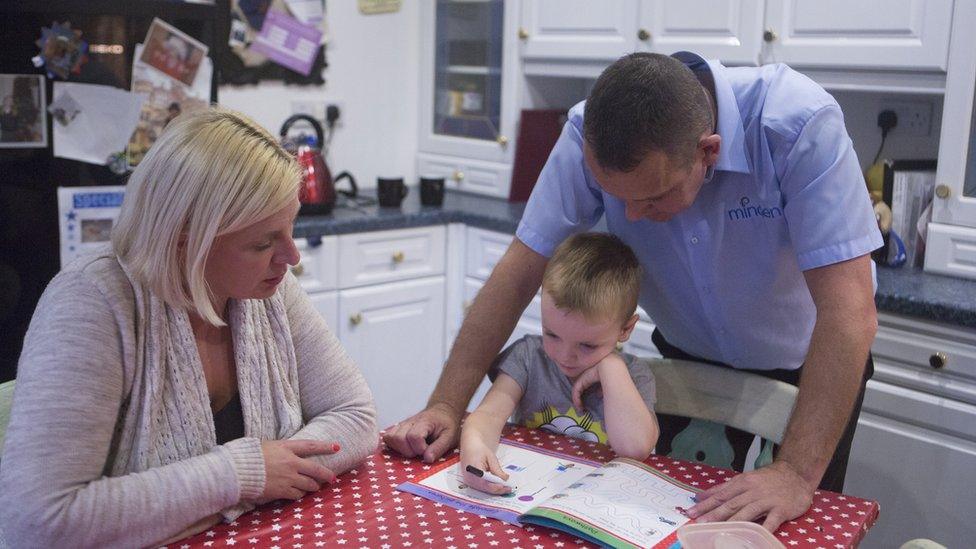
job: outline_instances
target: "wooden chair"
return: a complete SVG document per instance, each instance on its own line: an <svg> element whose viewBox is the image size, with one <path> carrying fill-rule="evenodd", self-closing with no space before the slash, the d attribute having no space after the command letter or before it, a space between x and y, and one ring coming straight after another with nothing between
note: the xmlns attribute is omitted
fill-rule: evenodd
<svg viewBox="0 0 976 549"><path fill-rule="evenodd" d="M692 361L665 359L644 358L655 375L657 394L655 412L692 418L702 434L722 439L713 443L726 445L717 453L727 453L720 459L701 458L701 452L692 452L672 445L671 457L727 467L730 462L725 460L731 449L724 437L724 426L730 426L765 438L761 453L755 462L757 468L771 462L773 445L781 442L796 399L797 388L787 383L754 374Z"/></svg>
<svg viewBox="0 0 976 549"><path fill-rule="evenodd" d="M0 455L2 455L3 445L6 431L9 420L13 397L14 387L14 381L11 381L0 384Z"/></svg>

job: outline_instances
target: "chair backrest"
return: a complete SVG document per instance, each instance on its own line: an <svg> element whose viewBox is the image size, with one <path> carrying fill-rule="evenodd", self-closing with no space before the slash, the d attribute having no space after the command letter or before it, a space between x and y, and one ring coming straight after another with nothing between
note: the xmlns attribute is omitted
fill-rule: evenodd
<svg viewBox="0 0 976 549"><path fill-rule="evenodd" d="M6 431L10 416L10 412L12 404L14 388L14 381L11 381L0 384L0 455L2 455L3 445Z"/></svg>
<svg viewBox="0 0 976 549"><path fill-rule="evenodd" d="M644 358L654 372L657 392L656 412L710 421L752 433L777 443L781 442L796 399L797 388L787 383L754 374L697 362L681 360Z"/></svg>

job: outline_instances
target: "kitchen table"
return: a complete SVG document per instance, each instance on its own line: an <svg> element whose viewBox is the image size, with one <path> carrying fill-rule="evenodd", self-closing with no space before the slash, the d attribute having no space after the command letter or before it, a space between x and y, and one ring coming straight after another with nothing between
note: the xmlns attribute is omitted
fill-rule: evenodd
<svg viewBox="0 0 976 549"><path fill-rule="evenodd" d="M170 544L167 548L236 547L286 549L324 547L377 548L422 547L468 549L503 547L542 548L553 547L572 548L593 546L569 534L536 526L519 527L459 510L396 490L396 486L431 468L419 459L407 459L381 445L357 468L338 477L336 482L297 501L272 503L245 514L232 523L219 525L189 538ZM787 548L840 549L857 546L878 517L879 507L876 502L825 491L816 491L811 509L806 514L784 524L775 534ZM543 431L508 425L502 436L527 444L603 462L615 457L610 447ZM645 463L687 484L704 489L724 481L737 473L702 464L679 461L667 457L651 455Z"/></svg>

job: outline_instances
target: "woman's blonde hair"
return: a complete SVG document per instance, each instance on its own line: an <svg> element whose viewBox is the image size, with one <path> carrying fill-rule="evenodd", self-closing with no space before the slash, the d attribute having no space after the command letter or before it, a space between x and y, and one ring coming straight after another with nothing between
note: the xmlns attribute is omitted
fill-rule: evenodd
<svg viewBox="0 0 976 549"><path fill-rule="evenodd" d="M557 308L567 311L581 313L589 320L609 320L625 322L635 313L641 284L642 270L632 249L616 236L604 233L581 233L569 237L558 246L548 263L543 277L542 288L552 299Z"/></svg>
<svg viewBox="0 0 976 549"><path fill-rule="evenodd" d="M134 276L166 303L193 311L213 325L225 325L211 302L211 292L205 279L206 260L217 236L236 231L268 217L289 205L298 195L300 170L294 159L269 132L242 114L218 107L183 114L171 121L129 178L120 216L112 232L113 249Z"/></svg>

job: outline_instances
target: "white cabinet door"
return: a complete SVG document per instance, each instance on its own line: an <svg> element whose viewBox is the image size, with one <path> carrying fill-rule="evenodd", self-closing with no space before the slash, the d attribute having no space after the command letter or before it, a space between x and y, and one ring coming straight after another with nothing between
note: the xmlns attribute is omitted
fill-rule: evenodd
<svg viewBox="0 0 976 549"><path fill-rule="evenodd" d="M422 25L420 51L419 151L507 164L513 160L516 126L519 114L518 93L519 74L517 25L520 14L516 4L499 0L472 2L453 2L425 0L421 8Z"/></svg>
<svg viewBox="0 0 976 549"><path fill-rule="evenodd" d="M638 49L669 55L677 51L687 50L697 53L707 59L717 59L728 65L758 65L762 42L763 26L763 0L643 0L640 5L640 29L647 32L639 34Z"/></svg>
<svg viewBox="0 0 976 549"><path fill-rule="evenodd" d="M873 408L870 402L871 386L884 392L893 392L899 390L885 384L869 382L869 390L857 429L847 472L844 492L878 501L882 509L877 522L865 538L862 548L898 547L908 539L929 538L948 547L970 547L976 536L974 485L976 466L976 442L959 436L948 427L926 425L928 419L966 418L971 425L976 419L976 410L973 406L947 402L942 398L918 393L902 401L909 404L911 413L926 408L930 413L921 413L922 426L916 424L915 418L888 417L890 410Z"/></svg>
<svg viewBox="0 0 976 549"><path fill-rule="evenodd" d="M800 67L918 69L945 72L953 5L953 0L769 0L766 5L766 26L770 32L765 62L782 62Z"/></svg>
<svg viewBox="0 0 976 549"><path fill-rule="evenodd" d="M339 334L343 345L362 371L375 397L380 428L384 428L422 409L440 374L444 358L443 354L445 281L443 276L426 278L339 291Z"/></svg>
<svg viewBox="0 0 976 549"><path fill-rule="evenodd" d="M576 60L604 60L610 62L634 50L637 39L637 0L604 0L597 2L590 0L531 0L522 2L521 32L522 42L521 54L523 58L567 59Z"/></svg>
<svg viewBox="0 0 976 549"><path fill-rule="evenodd" d="M933 202L932 221L929 226L925 258L925 271L976 279L976 48L973 41L972 29L976 24L976 2L959 2L953 17L953 28L939 148L937 180L938 184Z"/></svg>
<svg viewBox="0 0 976 549"><path fill-rule="evenodd" d="M309 297L313 305L325 321L331 331L339 338L338 321L338 292L332 291L330 292L309 293Z"/></svg>

